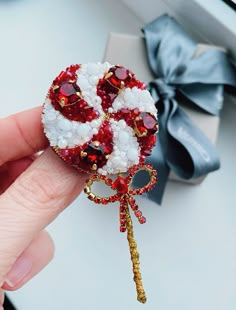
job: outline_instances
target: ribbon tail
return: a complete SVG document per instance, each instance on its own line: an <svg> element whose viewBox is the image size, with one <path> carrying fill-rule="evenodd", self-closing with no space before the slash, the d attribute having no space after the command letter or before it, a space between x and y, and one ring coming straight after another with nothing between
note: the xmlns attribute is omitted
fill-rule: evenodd
<svg viewBox="0 0 236 310"><path fill-rule="evenodd" d="M168 118L167 125L167 129L169 136L169 142L166 156L168 164L175 173L182 178L187 179L194 178L205 175L215 170L219 169L220 165L218 154L209 139L202 133L200 129L195 126L187 115L177 104L173 99L172 104L171 112Z"/></svg>
<svg viewBox="0 0 236 310"><path fill-rule="evenodd" d="M153 155L149 159L155 170L156 168L157 172L157 182L152 190L147 193L148 198L153 201L161 205L163 196L168 178L169 177L170 169L168 165L166 163L165 157L162 149L160 140L158 139L157 143L152 152Z"/></svg>

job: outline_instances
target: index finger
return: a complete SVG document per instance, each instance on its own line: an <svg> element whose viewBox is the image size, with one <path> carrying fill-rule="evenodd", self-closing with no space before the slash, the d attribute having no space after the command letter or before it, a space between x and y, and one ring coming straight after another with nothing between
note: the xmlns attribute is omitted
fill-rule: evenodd
<svg viewBox="0 0 236 310"><path fill-rule="evenodd" d="M37 152L46 148L48 141L44 135L42 126L41 121L42 107L37 107L0 119L0 166L9 161L15 160L21 158L32 155Z"/></svg>

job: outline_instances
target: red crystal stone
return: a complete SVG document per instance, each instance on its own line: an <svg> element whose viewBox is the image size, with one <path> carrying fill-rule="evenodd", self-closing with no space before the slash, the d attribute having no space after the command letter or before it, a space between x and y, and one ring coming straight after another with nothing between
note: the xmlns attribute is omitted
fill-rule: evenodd
<svg viewBox="0 0 236 310"><path fill-rule="evenodd" d="M157 129L157 119L151 114L146 112L142 112L135 120L135 126L137 130L137 135L141 137L144 135L147 136L147 135L156 133Z"/></svg>
<svg viewBox="0 0 236 310"><path fill-rule="evenodd" d="M116 191L123 194L127 193L128 189L128 186L125 178L121 177L119 177L113 182L112 187L113 189L118 190Z"/></svg>
<svg viewBox="0 0 236 310"><path fill-rule="evenodd" d="M75 83L64 82L56 85L59 87L57 88L52 87L51 91L50 89L50 94L49 96L52 101L54 100L55 101L59 104L57 105L56 106L54 102L51 103L54 103L54 107L58 110L64 111L59 108L61 107L62 109L65 105L74 103L75 102L81 99L80 96L80 90L79 86ZM62 98L65 101L67 102L62 102Z"/></svg>
<svg viewBox="0 0 236 310"><path fill-rule="evenodd" d="M89 143L87 147L83 150L88 155L81 160L87 161L86 162L90 167L95 164L98 166L96 167L100 167L106 164L106 160L107 162L104 151L104 146L101 144L98 145L98 146L93 143Z"/></svg>
<svg viewBox="0 0 236 310"><path fill-rule="evenodd" d="M77 84L73 83L74 84L70 83L64 83L64 85L63 83L59 89L59 92L63 95L68 97L76 93L76 91L79 91L80 90ZM75 89L77 88L78 90Z"/></svg>
<svg viewBox="0 0 236 310"><path fill-rule="evenodd" d="M118 88L122 88L122 81L124 85L124 86L128 86L126 85L130 82L133 75L129 70L121 66L115 66L109 69L108 73L112 73L112 74L108 79L109 82L113 85Z"/></svg>

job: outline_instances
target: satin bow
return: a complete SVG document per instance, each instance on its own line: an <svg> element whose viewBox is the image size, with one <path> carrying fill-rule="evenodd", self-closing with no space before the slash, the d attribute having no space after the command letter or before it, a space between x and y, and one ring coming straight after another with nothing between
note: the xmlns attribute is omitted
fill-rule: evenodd
<svg viewBox="0 0 236 310"><path fill-rule="evenodd" d="M158 172L158 183L155 187L148 195L149 198L161 204L162 197L170 170L180 177L186 179L195 178L206 174L219 168L220 166L219 158L214 147L208 139L192 121L178 104L178 102L194 107L212 115L218 115L222 107L224 86L225 85L236 87L236 71L227 57L225 52L218 49L209 49L203 52L199 55L195 55L197 44L181 27L175 20L167 15L163 15L144 27L144 31L148 59L150 67L156 79L149 83L149 88L157 106L160 128L158 142L154 149L150 158L151 163ZM142 184L141 176L135 180L136 186Z"/></svg>

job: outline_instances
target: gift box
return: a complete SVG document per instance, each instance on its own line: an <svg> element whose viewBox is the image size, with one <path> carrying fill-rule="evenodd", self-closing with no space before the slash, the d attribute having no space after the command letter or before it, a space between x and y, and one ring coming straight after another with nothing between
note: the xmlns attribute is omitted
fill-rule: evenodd
<svg viewBox="0 0 236 310"><path fill-rule="evenodd" d="M168 0L121 0L128 8L132 12L145 24L163 14L169 14L175 17L175 19L183 25L185 29L188 29L188 33L199 40L199 42L210 42L219 46L226 46L230 52L232 57L236 60L236 39L235 16L235 12L231 7L227 5L227 1L206 1L194 0L190 1Z"/></svg>
<svg viewBox="0 0 236 310"><path fill-rule="evenodd" d="M148 62L144 38L140 36L127 35L123 34L111 33L109 36L104 56L104 60L112 64L120 64L128 68L136 74L137 78L147 83L153 80L154 76L151 71ZM216 142L220 120L218 116L211 115L202 111L194 106L188 106L184 103L178 102L190 118L213 144ZM204 180L205 176L188 180L180 178L172 172L169 174L169 179L181 181L194 184L199 184ZM219 49L219 47L206 45L198 44L193 57L196 57L207 49ZM223 96L223 86L219 92L215 100L219 100L219 105L222 104ZM202 150L202 154L204 157L204 150Z"/></svg>

